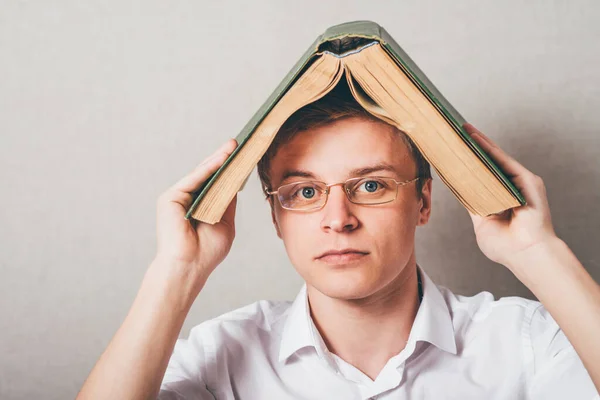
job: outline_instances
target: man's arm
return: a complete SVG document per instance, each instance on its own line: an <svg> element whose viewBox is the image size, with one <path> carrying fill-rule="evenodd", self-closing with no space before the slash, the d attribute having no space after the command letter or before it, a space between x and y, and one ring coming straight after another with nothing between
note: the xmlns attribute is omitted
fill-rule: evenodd
<svg viewBox="0 0 600 400"><path fill-rule="evenodd" d="M587 370L596 388L600 393L600 287L589 274L564 242L557 238L548 242L533 247L515 256L507 267L525 284L540 301L549 312L571 343Z"/></svg>
<svg viewBox="0 0 600 400"><path fill-rule="evenodd" d="M582 361L597 389L600 393L600 315L600 287L593 279L566 244L556 236L553 228L544 184L541 178L533 174L503 151L488 138L469 123L464 127L474 140L486 151L511 179L527 200L527 205L510 210L498 215L482 217L471 214L479 247L488 258L506 266L538 298L554 319L569 340Z"/></svg>
<svg viewBox="0 0 600 400"><path fill-rule="evenodd" d="M235 235L235 214L236 198L232 201L220 222L212 225L185 219L186 211L192 200L192 194L215 171L221 166L227 157L236 148L235 140L230 140L189 174L160 196L157 205L157 255L147 271L135 300L125 320L94 367L76 399L153 399L157 397L170 357L189 309L211 273L229 252Z"/></svg>
<svg viewBox="0 0 600 400"><path fill-rule="evenodd" d="M169 269L178 270L176 265L161 264L157 259L150 265L128 315L92 371L77 398L82 399L150 399L156 397L170 357L187 314L196 296L197 289L189 286L190 278L185 276L165 277L163 271Z"/></svg>

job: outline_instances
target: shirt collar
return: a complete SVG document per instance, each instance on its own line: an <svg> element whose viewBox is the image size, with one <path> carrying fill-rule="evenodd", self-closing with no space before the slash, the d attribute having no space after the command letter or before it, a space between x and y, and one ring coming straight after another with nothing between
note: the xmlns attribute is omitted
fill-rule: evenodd
<svg viewBox="0 0 600 400"><path fill-rule="evenodd" d="M452 320L448 306L442 294L439 289L420 266L417 267L421 275L423 290L423 299L419 308L409 336L408 342L426 341L445 351L453 354L457 354L456 341Z"/></svg>
<svg viewBox="0 0 600 400"><path fill-rule="evenodd" d="M286 321L283 329L279 354L279 361L282 362L286 360L293 354L299 350L306 347L314 347L321 357L324 347L322 339L318 333L310 316L306 286L305 283L289 309Z"/></svg>
<svg viewBox="0 0 600 400"><path fill-rule="evenodd" d="M445 351L453 354L457 353L453 324L447 304L438 288L420 266L418 266L422 281L423 289L423 299L418 311L410 333L408 342L426 341ZM306 287L305 283L289 309L282 334L278 361L283 362L299 350L306 347L313 347L320 357L327 359L327 350L322 338L315 326L310 315Z"/></svg>

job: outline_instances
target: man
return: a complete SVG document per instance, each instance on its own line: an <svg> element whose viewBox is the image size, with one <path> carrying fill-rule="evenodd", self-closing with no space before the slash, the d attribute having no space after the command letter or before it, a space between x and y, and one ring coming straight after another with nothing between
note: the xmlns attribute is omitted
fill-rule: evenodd
<svg viewBox="0 0 600 400"><path fill-rule="evenodd" d="M436 286L417 263L414 247L416 227L427 224L431 211L432 185L429 166L405 134L366 113L342 87L298 112L288 120L257 167L272 211L273 224L294 267L306 282L294 303L261 301L194 327L188 339L176 341L188 311L212 271L226 256L234 238L235 198L218 224L211 225L183 219L194 192L236 147L232 139L160 197L158 203L158 249L127 318L87 379L78 398L137 399L278 399L456 398L460 399L594 399L600 386L600 289L552 227L543 182L467 123L465 130L502 167L527 199L527 205L490 217L471 216L480 249L488 258L509 268L542 302L516 298L495 300L487 291L472 297L457 296L445 288Z"/></svg>

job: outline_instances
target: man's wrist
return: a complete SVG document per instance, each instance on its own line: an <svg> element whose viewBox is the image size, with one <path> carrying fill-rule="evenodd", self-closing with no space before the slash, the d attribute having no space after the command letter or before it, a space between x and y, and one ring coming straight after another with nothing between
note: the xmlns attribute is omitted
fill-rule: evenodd
<svg viewBox="0 0 600 400"><path fill-rule="evenodd" d="M552 274L556 272L557 261L564 258L571 251L565 242L556 236L553 236L544 241L532 246L527 249L513 255L505 265L521 282L531 289L531 288L542 275Z"/></svg>
<svg viewBox="0 0 600 400"><path fill-rule="evenodd" d="M201 273L201 270L194 265L179 262L172 260L167 260L156 257L150 265L144 278L142 285L147 286L158 295L166 297L162 300L168 301L179 309L188 311L209 277Z"/></svg>

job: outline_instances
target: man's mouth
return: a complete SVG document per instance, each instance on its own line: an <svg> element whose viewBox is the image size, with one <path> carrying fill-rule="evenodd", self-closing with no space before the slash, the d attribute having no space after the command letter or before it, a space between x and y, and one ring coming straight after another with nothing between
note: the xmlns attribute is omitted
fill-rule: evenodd
<svg viewBox="0 0 600 400"><path fill-rule="evenodd" d="M356 249L348 248L349 249L331 250L327 251L322 254L316 258L316 260L330 264L342 264L350 262L359 260L368 254L368 252Z"/></svg>

